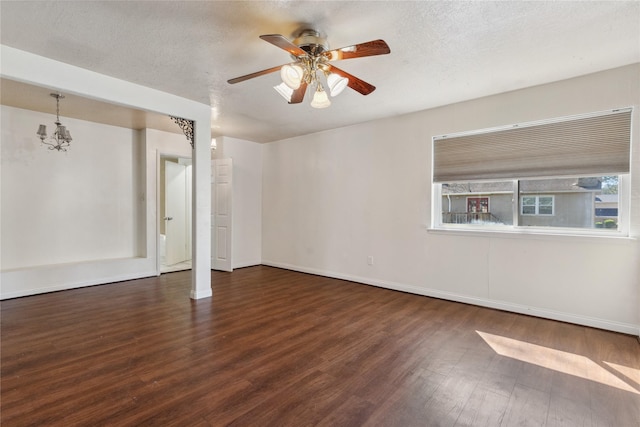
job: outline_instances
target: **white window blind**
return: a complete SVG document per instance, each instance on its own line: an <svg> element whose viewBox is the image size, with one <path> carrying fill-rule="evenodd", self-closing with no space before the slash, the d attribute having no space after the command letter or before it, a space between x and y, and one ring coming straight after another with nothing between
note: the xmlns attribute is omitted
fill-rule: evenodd
<svg viewBox="0 0 640 427"><path fill-rule="evenodd" d="M507 179L537 177L621 174L630 172L631 109L623 109L585 117L566 119L551 122L516 125L510 128L462 135L443 136L434 138L433 155L433 182L449 182L492 179Z"/></svg>

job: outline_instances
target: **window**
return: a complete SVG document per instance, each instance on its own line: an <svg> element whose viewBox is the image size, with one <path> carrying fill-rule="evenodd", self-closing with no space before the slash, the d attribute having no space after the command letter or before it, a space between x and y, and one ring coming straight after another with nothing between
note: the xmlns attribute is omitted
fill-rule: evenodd
<svg viewBox="0 0 640 427"><path fill-rule="evenodd" d="M554 196L521 196L521 215L553 215Z"/></svg>
<svg viewBox="0 0 640 427"><path fill-rule="evenodd" d="M434 227L507 230L512 229L550 230L561 229L566 232L601 229L605 232L626 231L628 220L624 215L630 196L627 185L630 161L630 142L631 108L576 117L512 126L501 129L437 137L433 139Z"/></svg>

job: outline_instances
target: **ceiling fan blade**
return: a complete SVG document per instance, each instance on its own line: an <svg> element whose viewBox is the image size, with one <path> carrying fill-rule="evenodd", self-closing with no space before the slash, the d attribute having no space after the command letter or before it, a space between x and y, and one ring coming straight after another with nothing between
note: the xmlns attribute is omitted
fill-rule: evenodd
<svg viewBox="0 0 640 427"><path fill-rule="evenodd" d="M267 69L238 77L228 80L228 84L233 84L237 83L253 78L257 77L274 72L278 71L282 68L282 64L278 66Z"/></svg>
<svg viewBox="0 0 640 427"><path fill-rule="evenodd" d="M379 39L371 41L328 51L322 54L330 61L362 57L386 54L390 54L390 49L384 40Z"/></svg>
<svg viewBox="0 0 640 427"><path fill-rule="evenodd" d="M330 64L327 64L328 71L339 75L348 79L348 86L352 89L362 94L363 95L367 95L374 91L376 87L346 72Z"/></svg>
<svg viewBox="0 0 640 427"><path fill-rule="evenodd" d="M294 90L294 91L289 102L289 104L295 104L300 103L303 101L306 91L308 83L304 81L302 81L298 89Z"/></svg>
<svg viewBox="0 0 640 427"><path fill-rule="evenodd" d="M258 36L262 39L280 48L285 50L291 54L297 57L304 56L308 53L302 49L294 44L282 35L276 34L271 35L264 35Z"/></svg>

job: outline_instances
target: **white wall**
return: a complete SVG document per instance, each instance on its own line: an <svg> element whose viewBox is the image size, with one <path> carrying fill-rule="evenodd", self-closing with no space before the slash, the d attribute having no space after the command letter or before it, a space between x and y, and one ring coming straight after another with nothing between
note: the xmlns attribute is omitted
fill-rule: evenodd
<svg viewBox="0 0 640 427"><path fill-rule="evenodd" d="M145 249L139 246L137 240L139 221L144 212L139 196L143 190L136 167L140 163L137 136L134 130L66 118L62 120L73 135L72 147L66 152L49 151L32 131L39 124L46 124L49 136L55 128L55 116L1 105L2 139L1 150L2 172L2 206L1 213L2 247L1 268L5 270L44 265L141 256Z"/></svg>
<svg viewBox="0 0 640 427"><path fill-rule="evenodd" d="M233 268L238 268L260 264L262 259L262 153L263 145L254 142L228 137L218 137L217 142L217 148L214 154L215 158L231 158L233 162L233 196L232 219L233 223L232 252Z"/></svg>
<svg viewBox="0 0 640 427"><path fill-rule="evenodd" d="M263 149L263 263L426 295L466 302L636 334L640 323L639 292L640 180L640 147L638 134L640 90L638 80L640 64L605 72L402 116L267 144ZM493 234L426 231L431 219L431 136L597 111L634 105L631 205L631 239L510 234ZM367 265L367 256L374 256L374 265Z"/></svg>

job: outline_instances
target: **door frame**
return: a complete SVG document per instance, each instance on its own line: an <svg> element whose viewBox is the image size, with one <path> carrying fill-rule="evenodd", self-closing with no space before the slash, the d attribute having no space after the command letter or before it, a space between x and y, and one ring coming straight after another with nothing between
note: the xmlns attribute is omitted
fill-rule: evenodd
<svg viewBox="0 0 640 427"><path fill-rule="evenodd" d="M166 150L156 150L156 168L155 172L156 178L156 190L155 231L156 250L155 253L155 262L156 276L161 276L160 249L160 230L161 228L160 221L165 221L161 215L161 199L160 194L161 184L160 182L161 178L160 173L162 160L167 157L189 159L193 162L193 155L188 156L181 152ZM191 174L192 184L195 177L195 169L192 164ZM191 199L193 202L193 184L191 187ZM193 215L193 206L191 206L191 216ZM193 236L191 236L191 244L193 244ZM192 224L192 233L193 231L193 223ZM191 221L193 222L192 216Z"/></svg>
<svg viewBox="0 0 640 427"><path fill-rule="evenodd" d="M184 158L162 157L161 174L164 169L164 178L161 183L164 189L163 193L159 197L165 201L161 205L161 215L164 220L164 227L161 221L160 226L164 228L165 242L165 263L161 265L161 269L165 271L175 264L191 261L192 257L192 217L191 212L192 184L192 159Z"/></svg>

